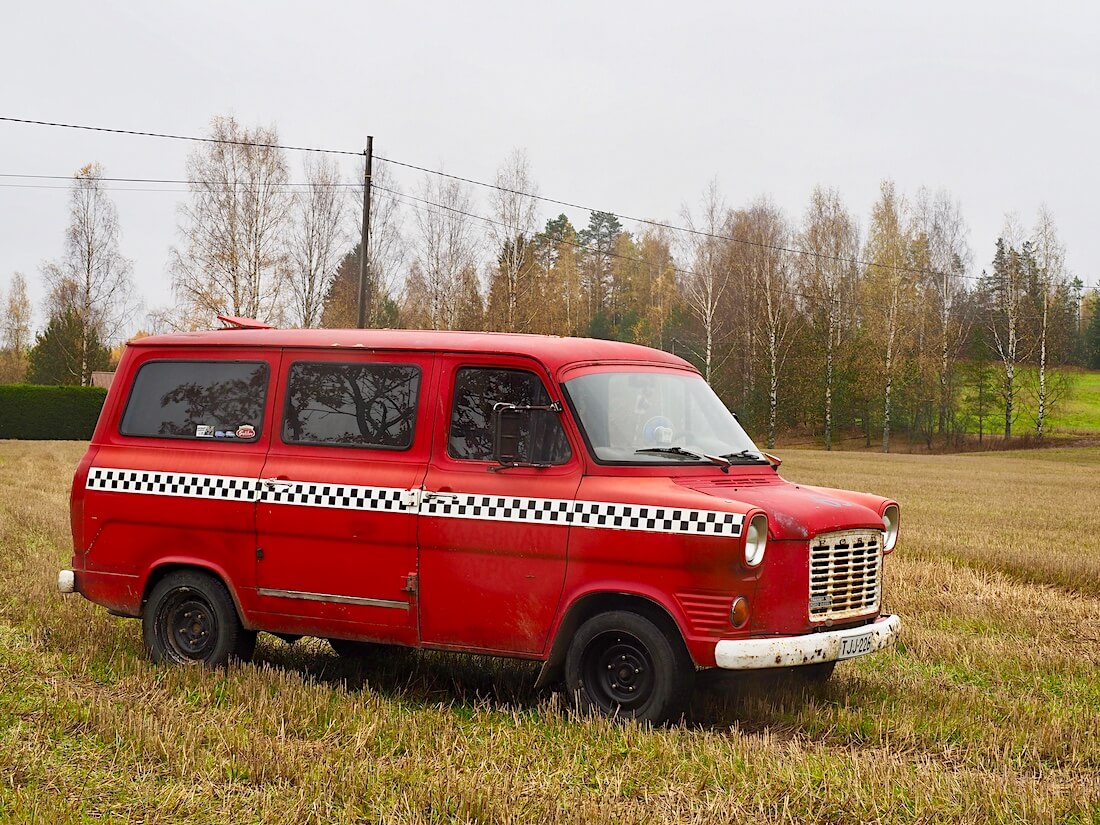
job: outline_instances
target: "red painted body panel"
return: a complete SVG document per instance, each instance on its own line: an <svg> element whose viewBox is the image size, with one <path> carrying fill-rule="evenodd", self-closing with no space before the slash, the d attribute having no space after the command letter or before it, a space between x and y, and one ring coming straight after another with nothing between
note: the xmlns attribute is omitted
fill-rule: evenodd
<svg viewBox="0 0 1100 825"><path fill-rule="evenodd" d="M383 512L327 507L306 507L261 501L256 509L257 541L263 554L256 564L255 610L286 617L289 623L279 625L283 632L300 633L308 620L345 623L343 636L380 641L396 633L404 644L416 639L416 606L408 587L408 577L417 573L417 515L411 512ZM280 432L274 429L262 478L324 485L351 485L408 490L421 486L430 449L432 427L431 402L435 395L434 358L418 353L375 354L370 356L357 350L288 350L280 368L281 384L274 401L277 411L285 408L285 377L295 361L354 363L366 360L415 366L421 370L416 433L411 447L405 451L285 443ZM379 604L326 601L269 595L270 590L376 600Z"/></svg>
<svg viewBox="0 0 1100 825"><path fill-rule="evenodd" d="M545 649L565 578L569 526L556 524L449 518L422 514L419 521L421 638L425 644L538 656ZM491 473L493 462L457 460L447 455L448 427L437 426L424 494L469 493L490 496L535 496L542 499L573 500L582 474L580 438L569 432L573 454L568 464L543 469L516 468ZM548 384L544 368L530 358L468 354L441 357L441 390L437 402L437 421L447 423L455 372L462 367L493 366L533 372L543 380L552 400L561 400L558 388Z"/></svg>
<svg viewBox="0 0 1100 825"><path fill-rule="evenodd" d="M372 640L545 659L571 607L592 594L628 594L652 601L674 619L696 664L712 667L718 639L801 634L815 629L808 617L808 540L822 532L856 528L881 529L886 498L788 483L769 466L664 465L611 467L592 460L567 405L561 419L573 451L569 463L551 468L513 468L493 473L490 462L456 460L447 455L449 415L455 371L465 365L529 369L541 377L551 398L564 401L559 382L576 371L627 365L646 370L693 370L676 356L631 344L538 336L397 331L239 329L144 338L128 346L87 453L74 475L71 510L77 590L120 614L138 615L151 573L167 564L208 569L226 582L248 627L275 632ZM388 512L284 503L264 496L230 501L85 488L92 467L385 488L420 495L455 493L558 501L680 508L769 518L769 543L763 564L752 570L744 564L744 530L740 536L672 532L430 514L422 506ZM280 434L287 371L294 360L363 359L419 364L422 373L415 439L409 450L376 450L285 444ZM138 367L149 359L219 358L265 360L271 369L261 437L251 444L120 436L117 427ZM747 596L752 607L749 624L738 631L728 621L735 597Z"/></svg>
<svg viewBox="0 0 1100 825"><path fill-rule="evenodd" d="M74 497L82 514L81 539L73 564L89 573L117 575L120 589L111 598L111 609L131 615L139 615L142 592L152 570L173 560L221 572L233 592L253 586L256 543L255 503L251 500L215 501L171 495L136 495L125 492L84 489L82 498L74 485ZM268 390L263 424L258 441L229 443L206 441L127 437L119 433L117 423L125 407L130 386L138 368L151 358L166 357L166 353L146 349L129 351L101 415L89 454L95 457L80 469L85 478L90 467L161 473L188 473L258 479L265 460L271 426L271 386ZM278 364L278 352L245 349L234 352L235 359L267 362L272 377ZM209 349L171 349L172 359L210 359ZM251 605L241 600L245 622ZM102 587L109 590L112 578L103 578ZM129 580L136 576L137 587ZM113 392L115 386L126 390Z"/></svg>

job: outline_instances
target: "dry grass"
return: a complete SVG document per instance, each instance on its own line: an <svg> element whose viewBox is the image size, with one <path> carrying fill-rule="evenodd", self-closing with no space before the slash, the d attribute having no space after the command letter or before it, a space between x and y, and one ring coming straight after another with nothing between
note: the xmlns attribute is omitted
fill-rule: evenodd
<svg viewBox="0 0 1100 825"><path fill-rule="evenodd" d="M888 566L888 607L905 618L904 643L894 651L841 665L833 682L813 690L719 674L709 677L697 695L691 723L662 731L570 717L553 698L531 693L535 669L530 665L429 654L387 657L357 667L339 661L317 642L291 646L263 636L255 664L220 672L155 668L142 658L139 627L75 597L64 599L52 591L56 570L68 561L67 490L82 444L0 442L0 700L0 820L56 822L546 822L1088 822L1100 820L1100 538L1095 531L1100 503L1100 455L1087 451L933 457L788 452L785 475L808 482L872 490L895 496L903 503L903 540Z"/></svg>

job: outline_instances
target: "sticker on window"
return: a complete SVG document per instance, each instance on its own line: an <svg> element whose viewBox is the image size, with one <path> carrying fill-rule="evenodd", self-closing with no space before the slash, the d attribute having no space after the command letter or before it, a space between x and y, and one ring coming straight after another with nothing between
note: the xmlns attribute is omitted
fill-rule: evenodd
<svg viewBox="0 0 1100 825"><path fill-rule="evenodd" d="M235 434L237 438L246 439L250 439L255 437L256 433L255 427L250 424L241 424L237 429Z"/></svg>

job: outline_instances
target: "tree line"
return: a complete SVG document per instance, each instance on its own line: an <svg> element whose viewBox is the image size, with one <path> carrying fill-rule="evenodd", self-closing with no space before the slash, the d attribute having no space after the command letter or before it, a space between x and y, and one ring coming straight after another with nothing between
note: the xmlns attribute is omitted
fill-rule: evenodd
<svg viewBox="0 0 1100 825"><path fill-rule="evenodd" d="M539 193L525 154L517 150L503 164L481 200L467 182L427 172L414 188L402 192L385 163L374 165L368 269L371 326L505 331L612 338L666 349L692 361L759 440L772 447L780 434L802 434L832 448L841 438L859 438L888 452L895 441L955 444L972 434L1047 434L1051 409L1066 396L1068 366L1100 367L1100 300L1068 271L1054 218L1042 207L1030 227L1011 215L978 266L960 204L946 190L903 193L885 180L864 226L836 189L816 187L800 215L790 216L765 196L731 207L715 182L672 223L642 220L629 228L613 213L592 210L582 226L563 214L541 221ZM178 243L169 250L167 266L175 303L147 315L151 330L208 328L220 313L303 327L349 327L357 321L362 189L326 157L309 155L296 183L274 127L246 128L231 118L214 118L209 138L187 157L188 199L178 205ZM88 384L92 371L110 366L111 350L137 317L131 262L121 254L119 220L97 163L74 175L64 253L41 269L48 291L45 326L32 343L25 277L16 273L0 305L0 380Z"/></svg>

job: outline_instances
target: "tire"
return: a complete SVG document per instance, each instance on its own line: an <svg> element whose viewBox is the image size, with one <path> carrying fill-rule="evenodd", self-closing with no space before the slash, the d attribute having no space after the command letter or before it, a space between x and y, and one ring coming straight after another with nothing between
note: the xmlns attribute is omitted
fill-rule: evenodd
<svg viewBox="0 0 1100 825"><path fill-rule="evenodd" d="M658 724L680 717L687 708L695 675L694 666L679 638L673 639L647 618L629 611L614 611L596 615L581 625L568 650L565 665L566 691L581 712Z"/></svg>
<svg viewBox="0 0 1100 825"><path fill-rule="evenodd" d="M143 609L143 635L147 651L152 661L174 664L198 664L215 667L224 665L231 659L250 660L256 644L256 633L243 628L233 602L224 584L211 575L195 571L181 571L168 575L155 585Z"/></svg>

